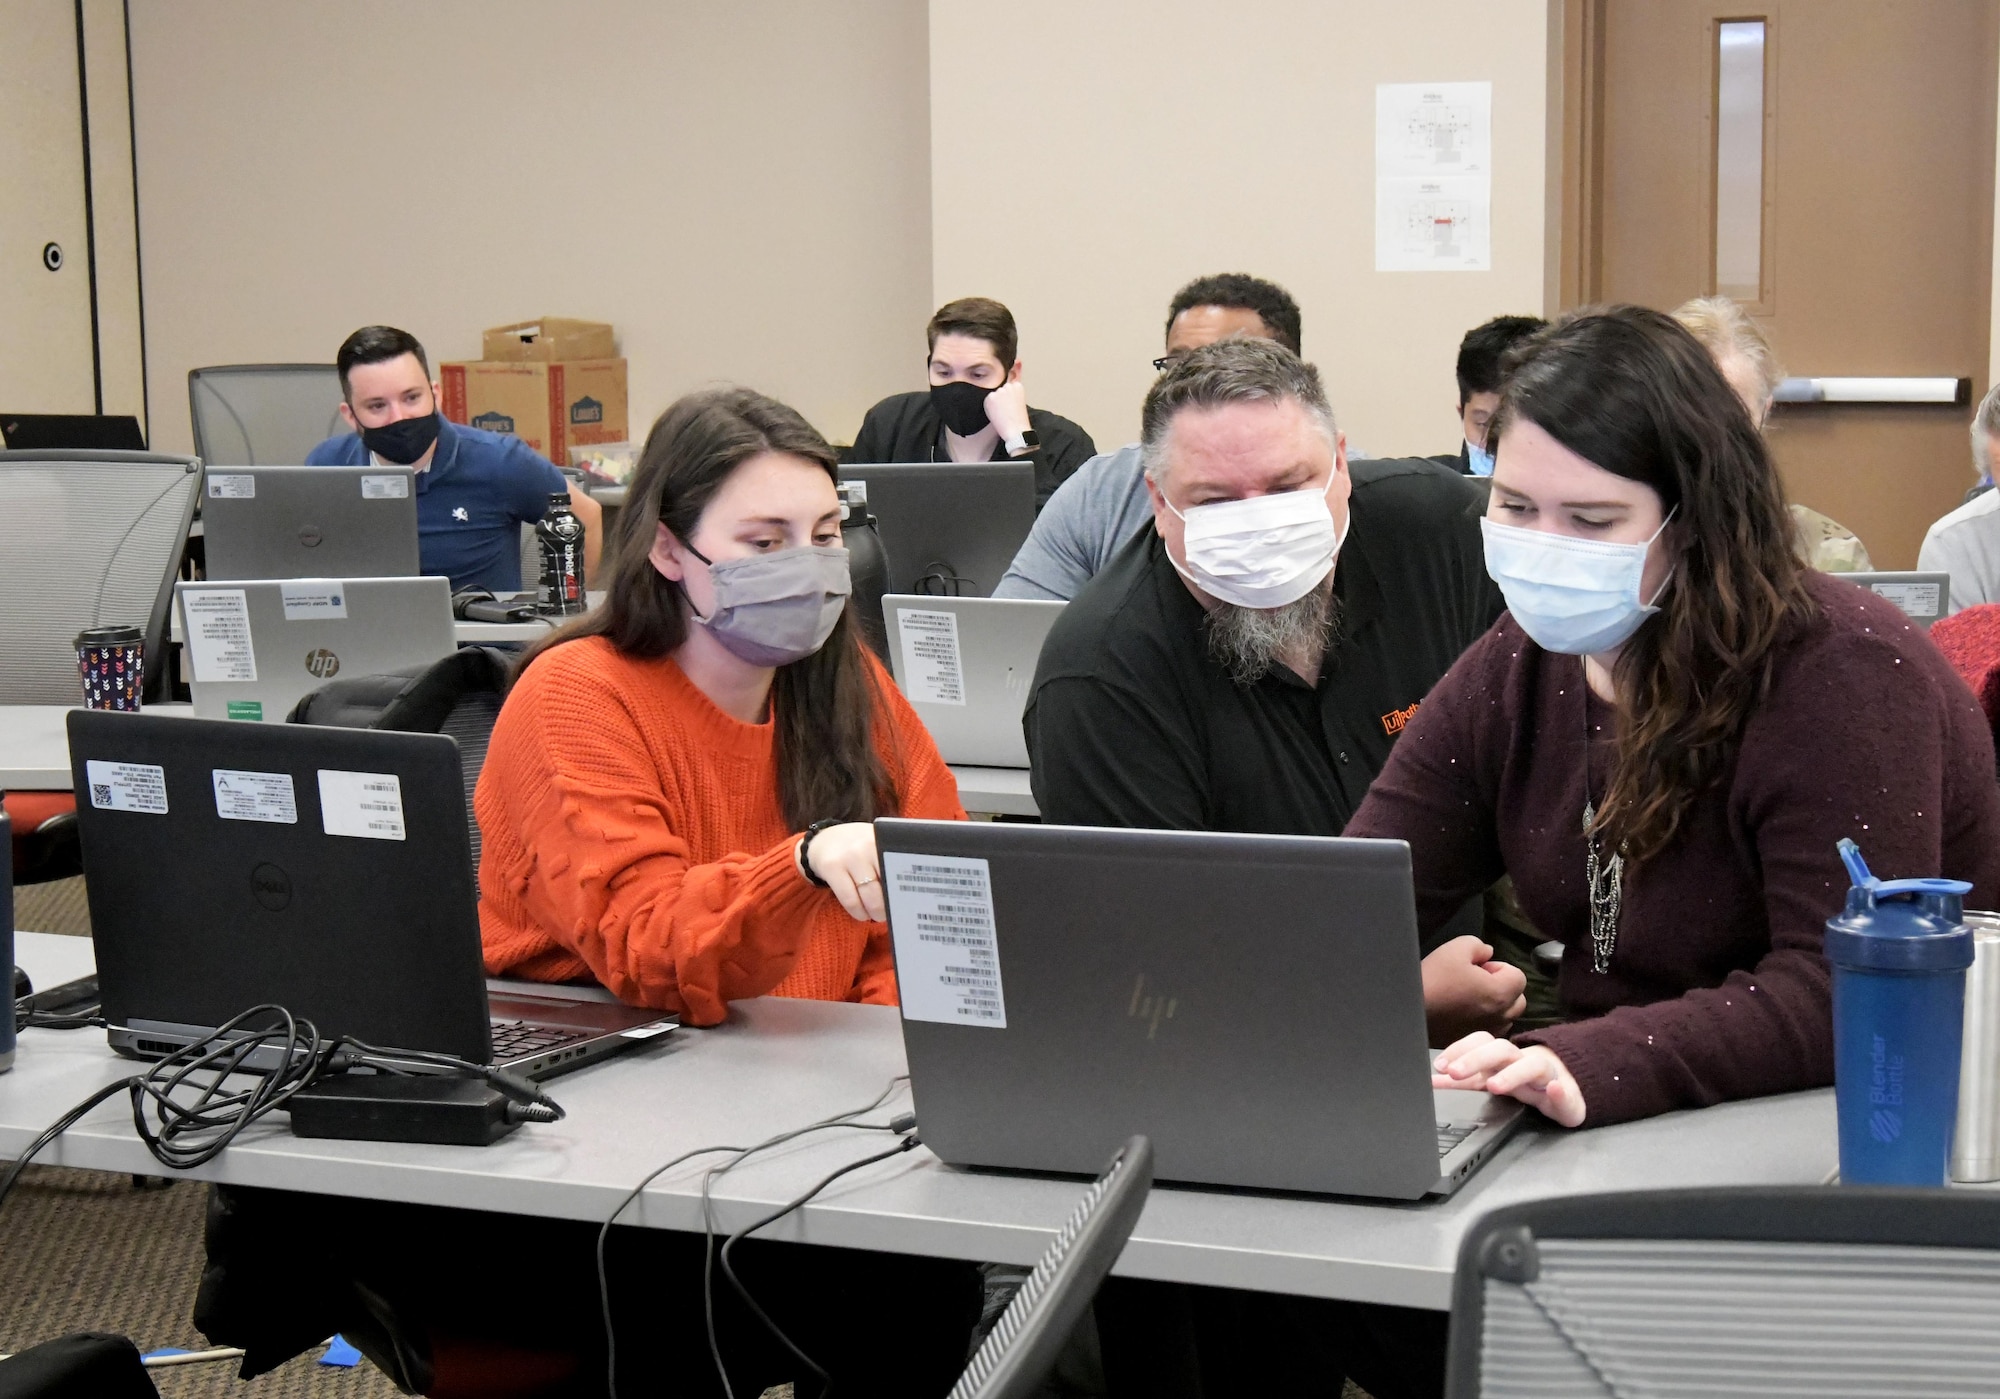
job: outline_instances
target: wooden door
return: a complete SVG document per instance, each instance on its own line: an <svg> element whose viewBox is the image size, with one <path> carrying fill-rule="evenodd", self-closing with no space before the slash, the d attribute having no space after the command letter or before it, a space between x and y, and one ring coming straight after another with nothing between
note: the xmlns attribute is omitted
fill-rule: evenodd
<svg viewBox="0 0 2000 1399"><path fill-rule="evenodd" d="M1991 296L1996 97L2000 7L1996 0L1779 0L1723 5L1710 0L1586 0L1568 6L1563 74L1576 112L1566 123L1564 184L1577 227L1562 255L1560 283L1569 302L1630 301L1670 310L1688 298L1723 291L1746 303L1792 376L1946 376L1970 379L1973 402L1986 389ZM1878 568L1912 568L1924 530L1970 487L1969 404L1936 406L1779 405L1769 436L1791 497L1840 521L1862 537ZM1762 165L1746 199L1742 107L1729 108L1735 38L1749 32L1761 40L1762 140L1746 148Z"/></svg>
<svg viewBox="0 0 2000 1399"><path fill-rule="evenodd" d="M19 412L97 412L76 9L72 0L0 0L0 313L6 330L0 337L0 410Z"/></svg>

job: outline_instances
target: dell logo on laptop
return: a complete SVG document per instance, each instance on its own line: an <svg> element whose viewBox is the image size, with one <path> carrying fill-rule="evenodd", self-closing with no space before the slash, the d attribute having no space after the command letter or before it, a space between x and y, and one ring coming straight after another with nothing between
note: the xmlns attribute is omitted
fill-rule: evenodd
<svg viewBox="0 0 2000 1399"><path fill-rule="evenodd" d="M337 654L325 648L318 648L306 654L305 665L308 673L319 679L326 679L336 675L341 666Z"/></svg>
<svg viewBox="0 0 2000 1399"><path fill-rule="evenodd" d="M1161 1021L1173 1019L1178 999L1147 991L1145 976L1141 974L1136 978L1128 1010L1128 1017L1146 1021L1148 1025L1147 1036L1149 1040L1156 1038Z"/></svg>
<svg viewBox="0 0 2000 1399"><path fill-rule="evenodd" d="M260 905L270 911L281 911L289 905L293 892L292 881L282 869L268 862L261 862L251 871L251 887L253 896Z"/></svg>

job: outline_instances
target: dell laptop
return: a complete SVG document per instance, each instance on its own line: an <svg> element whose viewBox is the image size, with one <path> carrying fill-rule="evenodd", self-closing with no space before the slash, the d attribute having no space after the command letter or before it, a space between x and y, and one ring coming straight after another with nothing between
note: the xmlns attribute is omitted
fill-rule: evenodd
<svg viewBox="0 0 2000 1399"><path fill-rule="evenodd" d="M1033 526L1036 511L1034 465L1026 460L978 463L931 462L839 465L839 481L861 483L888 563L890 593L990 597Z"/></svg>
<svg viewBox="0 0 2000 1399"><path fill-rule="evenodd" d="M338 676L383 674L442 659L456 649L449 580L439 577L260 580L176 584L175 598L196 717L282 722L302 697Z"/></svg>
<svg viewBox="0 0 2000 1399"><path fill-rule="evenodd" d="M1931 572L1857 572L1833 575L1876 593L1894 604L1911 619L1926 629L1949 612L1950 575L1945 571Z"/></svg>
<svg viewBox="0 0 2000 1399"><path fill-rule="evenodd" d="M68 716L68 735L103 1011L112 1047L132 1057L156 1058L177 1052L253 1006L274 1003L313 1023L323 1036L347 1035L387 1049L438 1052L543 1078L603 1058L672 1028L673 1016L585 996L574 988L508 983L490 994L484 975L468 819L457 744L447 736L302 725L249 725L77 709Z"/></svg>
<svg viewBox="0 0 2000 1399"><path fill-rule="evenodd" d="M1161 1181L1408 1200L1452 1192L1521 1120L1521 1104L1479 1092L1432 1089L1409 848L1397 841L882 819L875 822L917 1123L926 1145L951 1165L1088 1174L1133 1134L1151 1139Z"/></svg>
<svg viewBox="0 0 2000 1399"><path fill-rule="evenodd" d="M205 545L205 574L210 580L413 576L420 572L414 472L407 466L242 466L210 469L204 479L201 507Z"/></svg>
<svg viewBox="0 0 2000 1399"><path fill-rule="evenodd" d="M1021 719L1043 643L1066 603L1048 600L890 595L882 599L892 674L948 764L1025 769L1030 766Z"/></svg>

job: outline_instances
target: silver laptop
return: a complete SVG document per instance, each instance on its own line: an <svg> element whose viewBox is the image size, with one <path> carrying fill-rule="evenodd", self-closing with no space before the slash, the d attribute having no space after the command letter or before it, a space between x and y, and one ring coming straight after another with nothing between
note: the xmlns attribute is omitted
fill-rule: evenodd
<svg viewBox="0 0 2000 1399"><path fill-rule="evenodd" d="M1875 592L1893 603L1914 621L1927 628L1948 613L1950 574L1940 572L1857 572L1834 575Z"/></svg>
<svg viewBox="0 0 2000 1399"><path fill-rule="evenodd" d="M186 668L196 717L282 722L301 697L336 677L380 674L441 659L456 649L448 579L440 577L393 577L389 578L252 580L176 584L175 603L181 619Z"/></svg>
<svg viewBox="0 0 2000 1399"><path fill-rule="evenodd" d="M1066 603L1058 601L889 594L882 600L892 673L948 764L1026 769L1030 766L1021 718L1044 640Z"/></svg>
<svg viewBox="0 0 2000 1399"><path fill-rule="evenodd" d="M1158 1178L1208 1185L1405 1199L1452 1192L1500 1143L1522 1116L1517 1101L1431 1087L1409 848L1395 841L880 819L875 824L898 976L905 1043L919 1129L927 1146L950 1164L1088 1174L1134 1133L1152 1139Z"/></svg>
<svg viewBox="0 0 2000 1399"><path fill-rule="evenodd" d="M311 577L410 577L420 572L414 472L403 466L261 466L210 469L205 475L201 505L207 577L212 580Z"/></svg>

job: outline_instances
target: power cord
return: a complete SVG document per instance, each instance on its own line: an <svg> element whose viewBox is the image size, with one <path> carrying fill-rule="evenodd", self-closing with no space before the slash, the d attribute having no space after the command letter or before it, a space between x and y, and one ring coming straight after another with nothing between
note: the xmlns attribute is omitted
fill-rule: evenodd
<svg viewBox="0 0 2000 1399"><path fill-rule="evenodd" d="M247 1009L203 1039L183 1047L140 1072L115 1081L88 1096L38 1135L0 1177L0 1208L32 1159L97 1106L122 1092L130 1096L135 1130L155 1159L175 1170L191 1169L220 1155L248 1126L308 1086L361 1065L392 1075L442 1071L481 1078L509 1100L509 1110L527 1121L560 1121L564 1110L532 1083L507 1071L432 1052L383 1049L351 1037L324 1038L314 1023L269 1003ZM256 1055L276 1056L274 1067L252 1067L250 1061ZM246 1086L227 1087L231 1077L250 1080Z"/></svg>
<svg viewBox="0 0 2000 1399"><path fill-rule="evenodd" d="M915 1121L906 1114L887 1124L858 1123L853 1120L882 1106L909 1077L897 1075L869 1104L787 1131L750 1146L716 1145L687 1151L654 1169L626 1194L600 1228L596 1248L597 1278L606 1339L609 1399L617 1399L617 1344L609 1288L606 1249L610 1228L654 1180L675 1167L704 1155L733 1153L732 1159L712 1168L703 1175L701 1196L704 1225L704 1309L710 1351L727 1399L735 1399L720 1353L714 1322L712 1281L715 1235L710 1191L714 1179L752 1156L811 1133L838 1128L881 1131L909 1129L900 1125L907 1117L912 1127ZM807 1358L752 1302L752 1308L794 1355L822 1376L826 1373ZM869 1162L864 1160L847 1169L856 1169ZM760 1228L771 1221L765 1220L752 1227ZM731 1278L740 1294L744 1289Z"/></svg>

